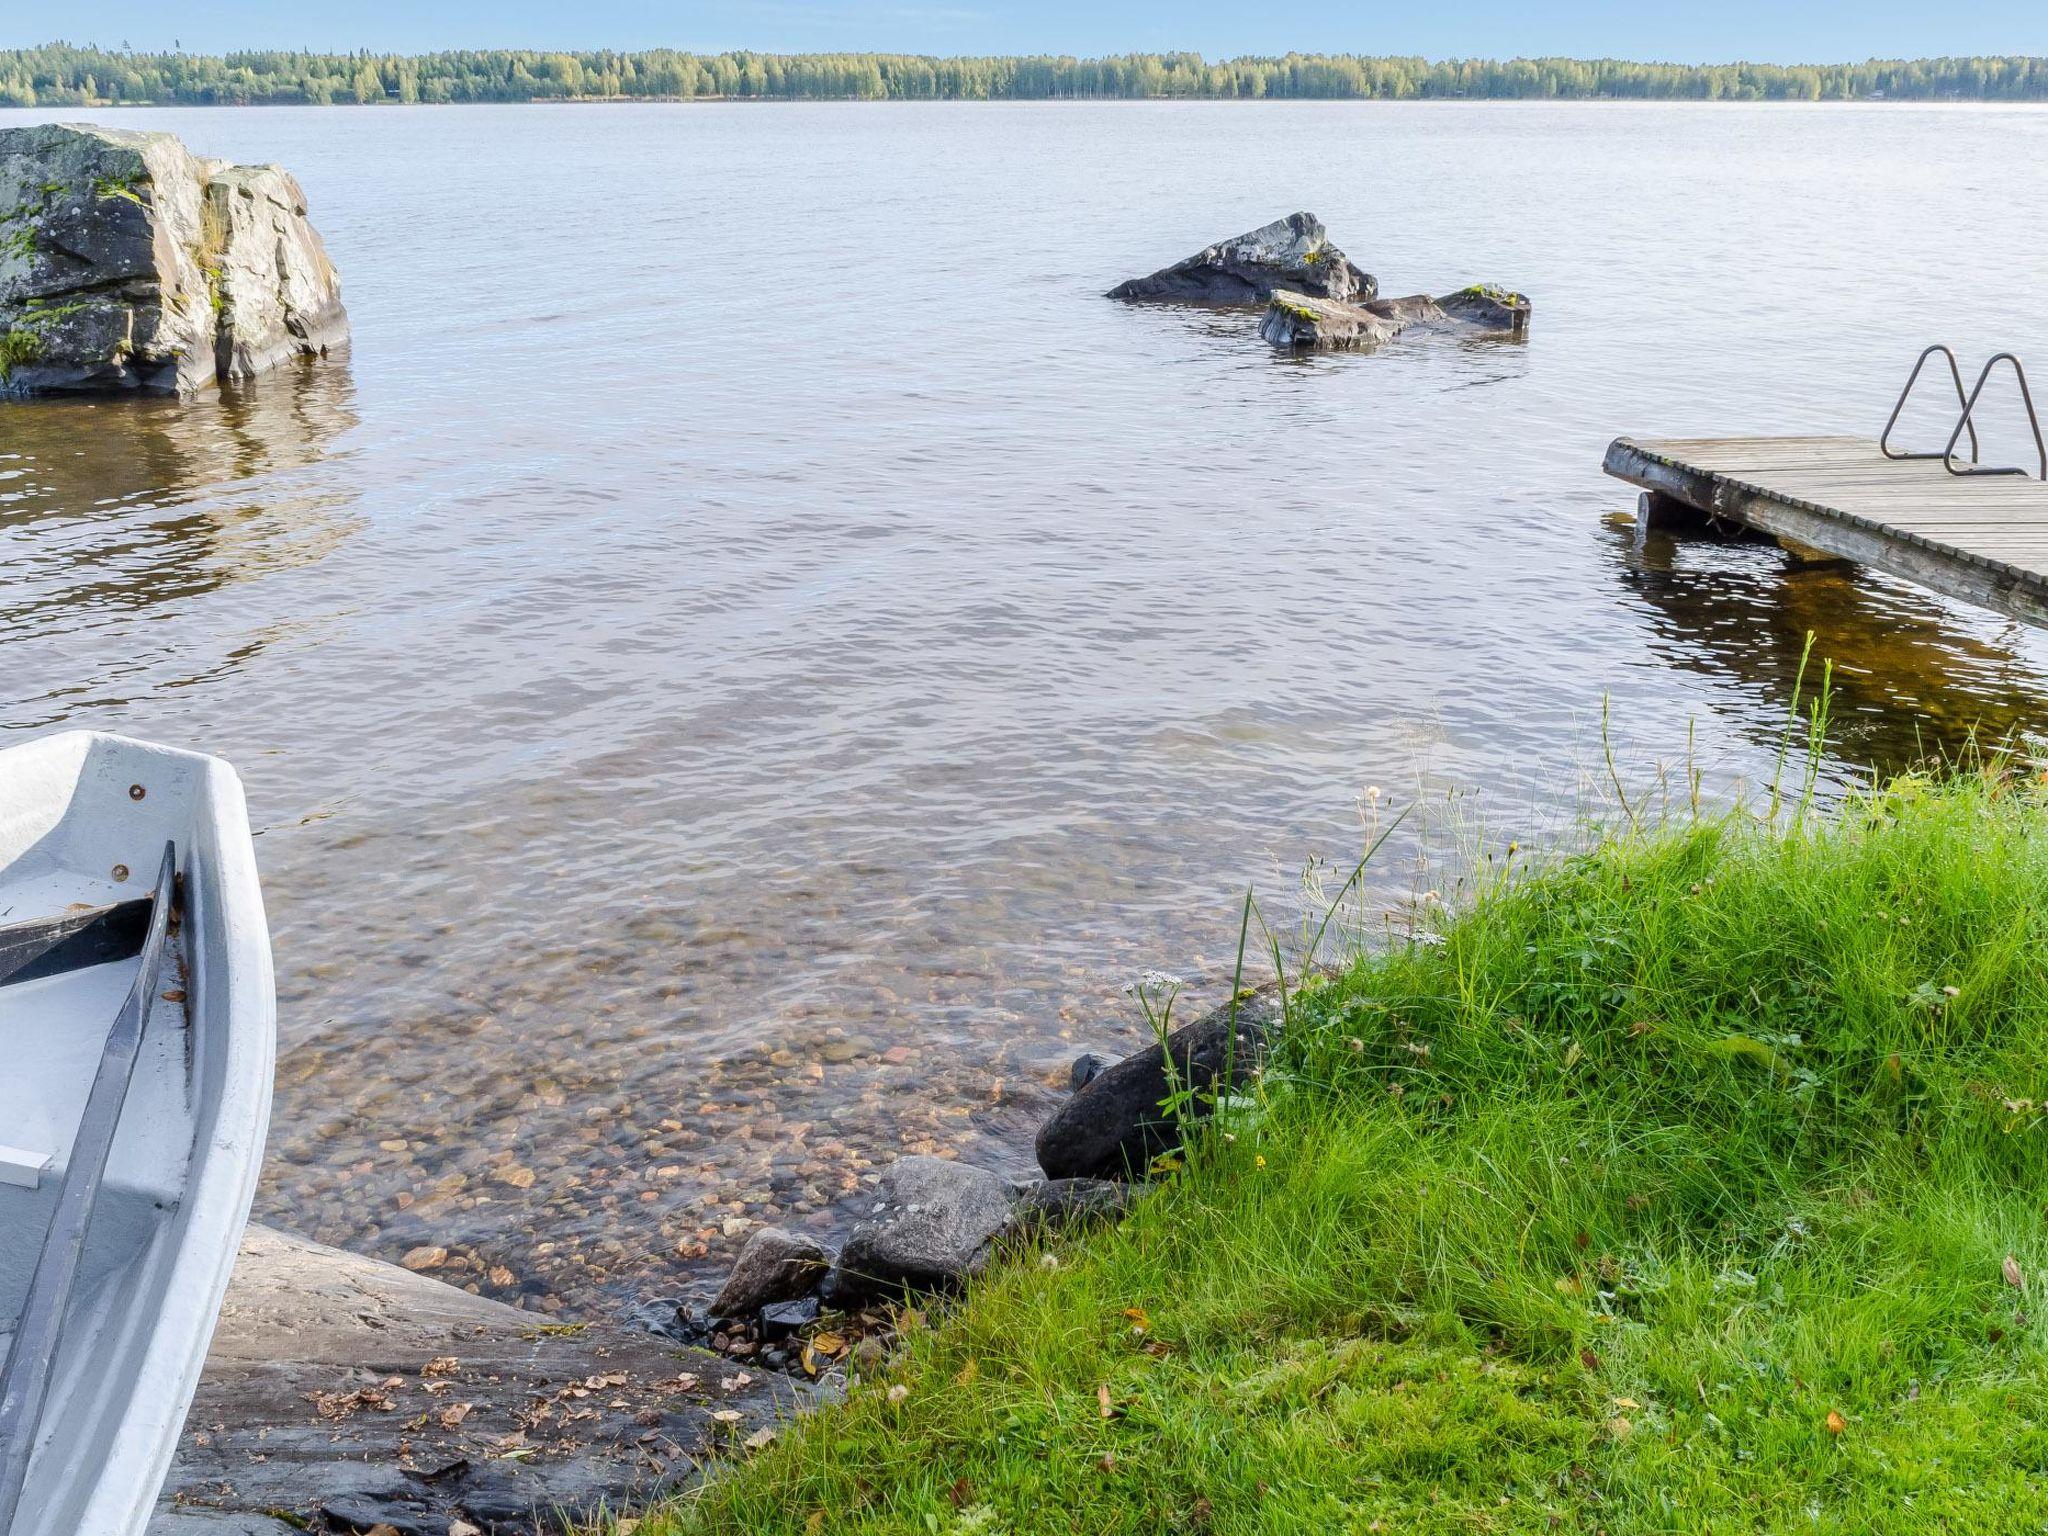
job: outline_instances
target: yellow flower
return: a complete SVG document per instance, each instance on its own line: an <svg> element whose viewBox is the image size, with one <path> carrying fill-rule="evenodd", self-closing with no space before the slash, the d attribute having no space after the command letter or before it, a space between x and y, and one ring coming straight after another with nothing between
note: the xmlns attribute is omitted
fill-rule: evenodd
<svg viewBox="0 0 2048 1536"><path fill-rule="evenodd" d="M1261 1155L1255 1155L1255 1167L1262 1169L1267 1166L1266 1159Z"/></svg>

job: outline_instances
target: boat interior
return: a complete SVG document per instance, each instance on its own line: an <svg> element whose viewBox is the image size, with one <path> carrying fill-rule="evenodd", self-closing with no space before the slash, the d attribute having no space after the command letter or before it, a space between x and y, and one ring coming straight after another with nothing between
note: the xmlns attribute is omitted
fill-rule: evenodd
<svg viewBox="0 0 2048 1536"><path fill-rule="evenodd" d="M133 1397L159 1304L195 1146L195 1042L186 994L195 986L174 871L184 857L158 816L134 828L113 856L99 836L75 836L79 802L98 798L84 782L29 824L0 817L0 1136L0 1459L0 1528L8 1528L17 1496L28 1531L67 1530L78 1485L74 1462Z"/></svg>

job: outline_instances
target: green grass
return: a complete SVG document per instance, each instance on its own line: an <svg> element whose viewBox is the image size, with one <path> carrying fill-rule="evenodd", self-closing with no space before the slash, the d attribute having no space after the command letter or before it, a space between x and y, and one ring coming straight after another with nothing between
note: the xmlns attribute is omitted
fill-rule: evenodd
<svg viewBox="0 0 2048 1536"><path fill-rule="evenodd" d="M2000 764L1898 782L1829 813L1731 814L1632 829L1536 871L1498 874L1428 943L1401 944L1295 994L1284 1046L1253 1100L1233 1107L1119 1230L1021 1254L908 1339L895 1365L640 1529L643 1536L712 1532L1268 1532L2032 1532L2048 1522L2048 792L2031 772Z"/></svg>

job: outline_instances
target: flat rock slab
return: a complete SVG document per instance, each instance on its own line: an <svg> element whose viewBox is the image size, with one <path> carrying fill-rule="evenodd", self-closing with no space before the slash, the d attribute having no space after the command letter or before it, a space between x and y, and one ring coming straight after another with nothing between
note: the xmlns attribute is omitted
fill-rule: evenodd
<svg viewBox="0 0 2048 1536"><path fill-rule="evenodd" d="M559 1529L558 1511L629 1510L696 1481L699 1461L800 1409L817 1391L785 1377L744 1370L722 1357L609 1323L564 1327L389 1265L253 1226L248 1231L184 1437L148 1536L270 1536L278 1518L341 1531L385 1523L405 1536L443 1536L457 1518L495 1534Z"/></svg>
<svg viewBox="0 0 2048 1536"><path fill-rule="evenodd" d="M1366 350L1381 345L1398 335L1403 324L1367 308L1280 288L1272 295L1259 332L1263 338L1276 347L1304 350Z"/></svg>

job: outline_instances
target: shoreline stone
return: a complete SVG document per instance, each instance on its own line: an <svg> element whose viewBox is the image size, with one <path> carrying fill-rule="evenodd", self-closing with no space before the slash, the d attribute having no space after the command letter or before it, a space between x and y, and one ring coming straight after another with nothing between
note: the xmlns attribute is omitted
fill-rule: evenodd
<svg viewBox="0 0 2048 1536"><path fill-rule="evenodd" d="M706 1312L712 1318L746 1317L774 1304L800 1301L816 1292L833 1264L830 1252L813 1237L772 1227L759 1227L749 1234L735 1258L731 1272Z"/></svg>
<svg viewBox="0 0 2048 1536"><path fill-rule="evenodd" d="M175 136L74 123L0 129L0 395L187 393L220 379L245 380L294 359L323 356L348 335L337 275L307 217L303 190L278 166L247 167L193 157Z"/></svg>
<svg viewBox="0 0 2048 1536"><path fill-rule="evenodd" d="M1109 290L1110 299L1250 306L1267 301L1278 287L1344 302L1377 295L1376 281L1361 271L1330 240L1322 223L1311 213L1299 212L1219 243L1147 276L1126 281Z"/></svg>
<svg viewBox="0 0 2048 1536"><path fill-rule="evenodd" d="M993 1172L942 1158L916 1155L900 1158L884 1172L870 1199L870 1209L850 1233L842 1249L829 1293L834 1303L884 1295L895 1289L944 1290L982 1272L997 1241L1014 1226L1016 1193L1008 1180Z"/></svg>

